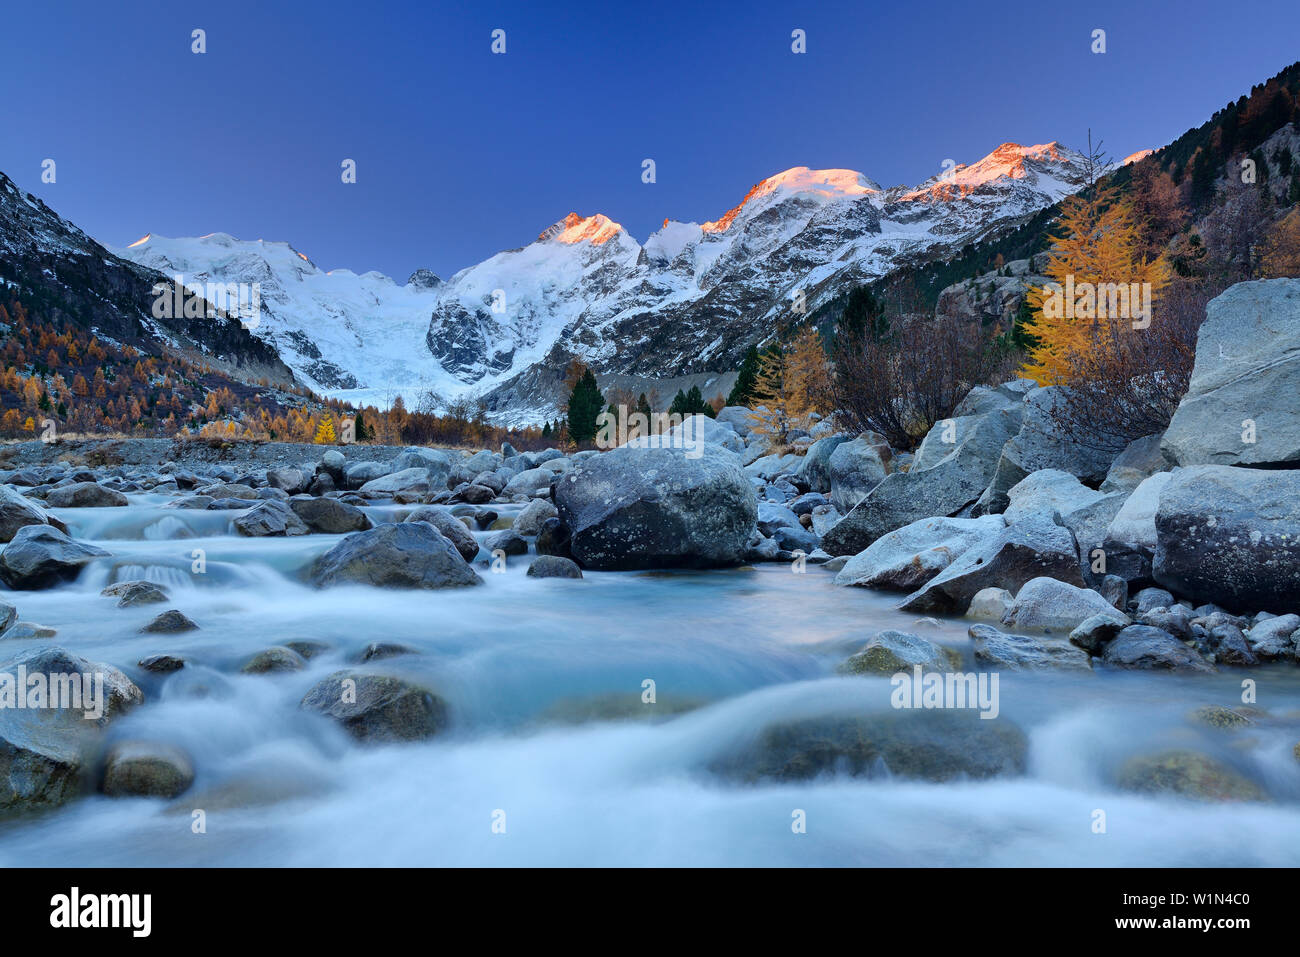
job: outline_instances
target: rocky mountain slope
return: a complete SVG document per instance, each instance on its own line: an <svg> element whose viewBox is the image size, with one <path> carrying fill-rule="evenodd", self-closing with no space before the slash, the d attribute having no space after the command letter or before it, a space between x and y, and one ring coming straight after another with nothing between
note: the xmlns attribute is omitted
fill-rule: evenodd
<svg viewBox="0 0 1300 957"><path fill-rule="evenodd" d="M154 355L168 350L191 361L201 361L243 381L265 378L282 383L293 383L293 375L274 349L256 338L237 321L220 314L213 318L155 318L152 313L154 284L169 282L166 276L111 253L30 193L24 195L7 176L0 172L0 284L42 317L59 322L66 320L108 341L139 347Z"/></svg>

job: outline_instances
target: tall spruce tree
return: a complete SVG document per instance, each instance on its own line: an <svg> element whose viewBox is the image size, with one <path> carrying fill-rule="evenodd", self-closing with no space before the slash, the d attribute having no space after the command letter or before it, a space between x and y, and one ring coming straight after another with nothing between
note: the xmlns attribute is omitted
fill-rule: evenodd
<svg viewBox="0 0 1300 957"><path fill-rule="evenodd" d="M756 346L751 345L742 361L735 383L726 400L728 406L746 406L754 396L754 389L758 376L760 364L759 354Z"/></svg>
<svg viewBox="0 0 1300 957"><path fill-rule="evenodd" d="M605 405L605 400L589 367L578 380L570 396L568 407L568 426L569 438L578 443L593 441L597 430L597 420Z"/></svg>

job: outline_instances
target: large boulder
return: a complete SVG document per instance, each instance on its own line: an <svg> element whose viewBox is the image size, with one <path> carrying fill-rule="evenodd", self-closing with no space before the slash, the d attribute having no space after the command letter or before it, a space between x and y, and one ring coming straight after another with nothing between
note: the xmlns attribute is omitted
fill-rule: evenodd
<svg viewBox="0 0 1300 957"><path fill-rule="evenodd" d="M1093 504L1103 497L1101 493L1084 486L1074 475L1057 469L1044 469L1031 473L1008 491L1008 503L1003 514L1006 523L1010 524L1030 516L1040 514L1049 519L1056 513L1062 515Z"/></svg>
<svg viewBox="0 0 1300 957"><path fill-rule="evenodd" d="M936 518L923 519L884 535L863 551L849 559L835 579L836 584L912 591L920 587L942 571L973 545L986 540L999 533L1006 526L1001 516L993 515L974 519Z"/></svg>
<svg viewBox="0 0 1300 957"><path fill-rule="evenodd" d="M1172 476L1172 472L1159 472L1142 481L1126 500L1107 529L1106 538L1107 542L1121 543L1154 550L1157 544L1155 518L1159 507L1161 495Z"/></svg>
<svg viewBox="0 0 1300 957"><path fill-rule="evenodd" d="M442 483L435 484L428 469L421 467L413 467L391 473L365 482L358 491L364 497L383 497L395 495L399 493L426 493L443 487Z"/></svg>
<svg viewBox="0 0 1300 957"><path fill-rule="evenodd" d="M827 436L817 440L809 447L795 474L802 484L814 492L821 493L829 492L832 486L829 462L832 455L840 446L850 441L849 434L840 433Z"/></svg>
<svg viewBox="0 0 1300 957"><path fill-rule="evenodd" d="M66 527L51 516L39 505L7 485L0 483L0 543L10 542L20 528L31 526L54 525L61 530L66 531Z"/></svg>
<svg viewBox="0 0 1300 957"><path fill-rule="evenodd" d="M349 462L344 468L344 477L341 485L349 489L359 489L369 482L387 475L392 471L391 464L375 461Z"/></svg>
<svg viewBox="0 0 1300 957"><path fill-rule="evenodd" d="M746 407L740 406L726 406L716 415L716 421L729 425L743 438L749 436L756 423L753 411Z"/></svg>
<svg viewBox="0 0 1300 957"><path fill-rule="evenodd" d="M1164 434L1162 450L1180 465L1283 466L1300 462L1300 279L1278 279L1238 283L1210 302L1198 335L1195 362L1188 389Z"/></svg>
<svg viewBox="0 0 1300 957"><path fill-rule="evenodd" d="M1097 437L1080 437L1056 419L1067 396L1062 387L1050 386L1031 390L1024 398L1022 420L1019 430L1002 448L988 486L980 496L976 511L981 513L1001 511L1007 506L1009 490L1035 471L1050 469L1064 471L1091 485L1099 484L1105 477L1119 450L1108 450L1106 442Z"/></svg>
<svg viewBox="0 0 1300 957"><path fill-rule="evenodd" d="M454 545L457 551L467 562L471 561L477 556L480 546L466 525L458 518L452 515L444 509L434 506L421 506L405 517L404 522L424 522L431 525Z"/></svg>
<svg viewBox="0 0 1300 957"><path fill-rule="evenodd" d="M92 662L56 646L47 645L17 658L0 669L0 731L0 809L58 805L80 793L88 765L98 745L98 731L109 722L144 701L142 691L119 670L106 664ZM32 678L43 674L47 694L45 706L16 708L16 694L26 693L29 706L34 689ZM27 676L26 689L17 685L21 667ZM94 709L84 692L101 697ZM73 690L82 695L80 702L71 697Z"/></svg>
<svg viewBox="0 0 1300 957"><path fill-rule="evenodd" d="M445 489L452 465L451 457L446 451L419 447L408 447L395 457L390 465L393 472L400 472L405 470L418 468L427 470L430 486L434 489Z"/></svg>
<svg viewBox="0 0 1300 957"><path fill-rule="evenodd" d="M689 449L696 447L700 443L708 443L718 445L738 454L744 451L745 445L743 438L729 422L720 422L706 415L696 413L683 418L682 422L667 431L666 436L670 444Z"/></svg>
<svg viewBox="0 0 1300 957"><path fill-rule="evenodd" d="M247 537L279 537L304 535L309 533L309 527L286 502L272 500L263 502L233 520L232 525L238 534Z"/></svg>
<svg viewBox="0 0 1300 957"><path fill-rule="evenodd" d="M971 625L968 633L972 640L974 657L978 665L1009 670L1091 670L1091 661L1087 652L1063 640L1005 633L987 624Z"/></svg>
<svg viewBox="0 0 1300 957"><path fill-rule="evenodd" d="M426 522L405 522L400 524L384 524L367 531L350 534L317 560L310 573L311 583L318 587L346 584L364 584L382 587L436 589L440 588L479 585L481 581L450 540Z"/></svg>
<svg viewBox="0 0 1300 957"><path fill-rule="evenodd" d="M1159 472L1167 471L1171 466L1161 447L1163 432L1134 440L1114 460L1101 487L1102 493L1123 492L1132 492L1146 479Z"/></svg>
<svg viewBox="0 0 1300 957"><path fill-rule="evenodd" d="M543 522L550 518L557 517L558 512L554 505L545 499L533 499L514 519L513 527L515 531L524 536L536 536L540 530Z"/></svg>
<svg viewBox="0 0 1300 957"><path fill-rule="evenodd" d="M927 436L909 471L888 474L825 535L821 547L832 555L857 554L886 533L923 518L955 515L976 501L988 485L1003 445L1020 427L1020 408L1014 406L976 415L959 417L936 424ZM835 474L836 459L851 443L836 448L831 460L832 478Z"/></svg>
<svg viewBox="0 0 1300 957"><path fill-rule="evenodd" d="M86 481L58 487L50 490L46 495L46 503L52 507L126 507L129 503L127 497L119 491L104 487L93 481Z"/></svg>
<svg viewBox="0 0 1300 957"><path fill-rule="evenodd" d="M569 530L571 555L585 567L599 570L721 566L742 562L757 516L757 500L753 486L740 468L738 457L717 445L703 444L694 458L688 450L630 444L582 461L558 479L555 493L560 522Z"/></svg>
<svg viewBox="0 0 1300 957"><path fill-rule="evenodd" d="M18 530L0 555L0 579L10 588L17 590L31 590L47 588L60 582L75 579L83 567L95 559L111 555L106 550L74 540L53 526L43 525L26 525Z"/></svg>
<svg viewBox="0 0 1300 957"><path fill-rule="evenodd" d="M374 526L371 520L360 508L332 498L294 498L288 504L292 510L312 532L331 534L341 534L367 530Z"/></svg>
<svg viewBox="0 0 1300 957"><path fill-rule="evenodd" d="M1165 631L1151 626L1136 624L1124 628L1106 646L1101 660L1111 667L1127 669L1148 669L1196 672L1212 672L1214 667L1207 662L1192 648Z"/></svg>
<svg viewBox="0 0 1300 957"><path fill-rule="evenodd" d="M1157 540L1152 573L1159 584L1198 603L1210 602L1235 610L1253 612L1265 607L1276 612L1300 611L1300 471L1280 471L1206 465L1175 470L1162 493L1155 520Z"/></svg>
<svg viewBox="0 0 1300 957"><path fill-rule="evenodd" d="M267 469L266 480L269 488L279 490L291 495L305 491L310 483L310 476L300 469L289 467Z"/></svg>
<svg viewBox="0 0 1300 957"><path fill-rule="evenodd" d="M1073 536L1067 529L1039 517L1006 527L986 541L976 543L918 591L908 597L900 606L903 610L964 614L975 594L984 588L997 587L1016 593L1028 582L1039 577L1054 578L1080 587L1084 586Z"/></svg>
<svg viewBox="0 0 1300 957"><path fill-rule="evenodd" d="M849 441L836 441L827 454L824 469L832 502L840 512L847 512L861 501L887 477L889 470L890 450L887 442L877 433L867 432ZM831 437L820 442L827 442L840 437Z"/></svg>
<svg viewBox="0 0 1300 957"><path fill-rule="evenodd" d="M522 495L531 497L544 490L549 489L556 476L554 472L544 467L537 467L524 470L514 475L505 486L504 493L507 497L515 495Z"/></svg>
<svg viewBox="0 0 1300 957"><path fill-rule="evenodd" d="M1105 615L1126 626L1130 621L1098 592L1046 577L1031 579L1022 587L1002 619L1003 624L1021 629L1069 634L1084 621L1096 615Z"/></svg>

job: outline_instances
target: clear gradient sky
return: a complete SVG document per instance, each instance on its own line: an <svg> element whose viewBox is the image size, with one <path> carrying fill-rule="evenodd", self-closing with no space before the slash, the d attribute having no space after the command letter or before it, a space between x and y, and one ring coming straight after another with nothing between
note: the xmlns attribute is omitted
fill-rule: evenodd
<svg viewBox="0 0 1300 957"><path fill-rule="evenodd" d="M1229 3L1224 0L964 3L756 2L360 2L101 2L5 3L0 16L0 169L105 244L122 246L149 232L176 237L225 231L241 238L289 241L323 268L379 269L401 280L422 265L445 277L502 249L521 246L571 210L610 215L642 242L666 218L702 221L720 216L762 178L794 165L856 168L884 185L914 184L940 171L945 158L971 163L1004 141L1082 143L1090 126L1114 157L1166 143L1300 56L1300 2ZM357 160L358 184L340 183L340 162ZM490 53L490 32L506 29L507 54ZM207 30L207 54L191 54L192 29ZM1107 30L1107 53L1090 53L1092 29ZM807 54L790 52L794 28L807 30ZM57 161L57 183L41 183L41 161ZM641 183L641 161L657 162L657 183Z"/></svg>

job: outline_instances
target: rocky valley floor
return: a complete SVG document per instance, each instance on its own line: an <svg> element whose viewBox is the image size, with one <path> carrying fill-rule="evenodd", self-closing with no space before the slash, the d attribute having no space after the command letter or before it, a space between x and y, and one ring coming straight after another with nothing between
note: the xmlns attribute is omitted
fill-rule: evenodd
<svg viewBox="0 0 1300 957"><path fill-rule="evenodd" d="M968 608L900 609L947 574L944 596L962 593L950 568L917 572L917 543L938 534L950 559L1035 522L1012 511L906 531L833 561L805 513L825 523L833 496L865 481L861 445L836 458L832 492L799 492L816 451L780 465L754 457L735 431L692 462L675 449L565 454L289 446L165 449L140 444L12 447L0 487L8 543L1 553L4 670L107 672L110 708L99 723L62 711L0 710L0 864L171 865L682 865L1297 865L1300 855L1300 672L1291 656L1234 665L1192 633L1229 625L1258 639L1266 622L1180 604L1156 587L1110 603L1098 592L1043 576L1007 590L980 587ZM895 673L998 674L993 710L894 708ZM663 495L652 528L590 510L638 495L634 478L602 473L623 461ZM702 554L721 542L740 556L721 568L635 568ZM689 496L696 526L683 528L670 508L675 493ZM1027 509L1036 485L1008 497ZM1242 704L1243 680L1255 682L1255 703ZM1107 653L1126 640L1134 654Z"/></svg>

